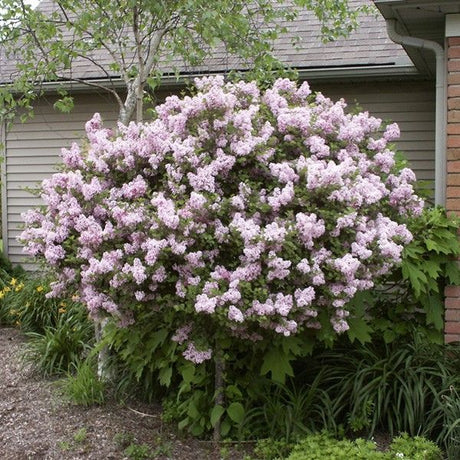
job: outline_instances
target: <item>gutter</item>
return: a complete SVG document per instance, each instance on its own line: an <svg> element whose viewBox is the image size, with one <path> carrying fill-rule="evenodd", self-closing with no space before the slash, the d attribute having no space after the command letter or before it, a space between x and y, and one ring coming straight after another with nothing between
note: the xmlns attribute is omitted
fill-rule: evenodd
<svg viewBox="0 0 460 460"><path fill-rule="evenodd" d="M390 39L394 42L401 45L431 50L435 53L436 59L436 103L435 126L435 205L445 206L446 200L446 178L447 174L446 149L446 129L447 125L446 88L446 79L445 56L443 47L436 42L422 39L410 36L404 36L396 32L396 19L386 19L387 31Z"/></svg>
<svg viewBox="0 0 460 460"><path fill-rule="evenodd" d="M300 80L315 81L348 80L365 79L372 78L378 80L413 78L419 76L417 69L413 66L393 64L380 64L382 65L364 66L343 66L324 68L309 68L297 69ZM69 80L67 81L57 81L43 82L40 87L47 93L55 92L64 84L69 91L91 91L91 87L84 83ZM206 75L202 73L194 73L192 74L183 74L178 77L174 75L162 75L160 88L175 88L184 86L194 78ZM115 77L110 79L105 78L99 79L88 79L88 83L96 83L102 86L123 90L126 86L125 82L119 77ZM5 86L0 83L0 87Z"/></svg>

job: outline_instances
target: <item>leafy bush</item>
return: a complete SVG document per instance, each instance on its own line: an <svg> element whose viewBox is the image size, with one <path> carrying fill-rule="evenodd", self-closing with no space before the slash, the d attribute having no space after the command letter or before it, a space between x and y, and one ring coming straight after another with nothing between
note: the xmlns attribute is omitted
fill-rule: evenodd
<svg viewBox="0 0 460 460"><path fill-rule="evenodd" d="M288 460L330 460L361 459L366 460L383 459L388 458L382 452L378 452L374 443L360 439L353 441L344 439L340 440L334 439L329 435L324 433L322 434L310 435L293 447L293 452L289 455Z"/></svg>
<svg viewBox="0 0 460 460"><path fill-rule="evenodd" d="M402 435L395 438L390 445L389 452L392 456L391 458L407 458L413 460L439 460L443 459L441 451L437 445L431 441L419 436L411 437L404 432Z"/></svg>
<svg viewBox="0 0 460 460"><path fill-rule="evenodd" d="M25 215L26 229L21 236L29 254L42 257L56 270L59 280L54 286L54 293L77 290L93 316L108 313L128 325L139 309L150 309L152 302L160 313L176 312L167 328L177 330L173 339L180 343L185 357L197 364L211 357L220 341L228 336L250 341L322 329L318 337L324 341L348 329L346 304L356 292L373 286L375 278L389 272L400 260L402 249L412 238L404 223L409 215L421 213L422 203L413 192L414 173L397 167L389 142L400 134L396 124L384 128L381 121L366 114L346 115L344 101L334 103L320 94L312 96L306 83L299 87L285 78L261 94L255 83L225 84L220 77L197 80L198 94L183 99L173 96L156 109L157 118L151 124L119 126L119 135L102 128L99 116L87 123L89 147L82 149L75 145L63 153L64 170L43 182L41 195L47 204L44 210L34 210Z"/></svg>
<svg viewBox="0 0 460 460"><path fill-rule="evenodd" d="M242 429L250 406L260 395L259 374L282 383L293 374L292 360L309 354L318 341L329 345L344 331L359 338L364 321L349 301L358 293L372 288L401 261L403 249L413 239L406 222L420 214L424 203L414 194L415 173L397 162L390 142L399 136L399 128L394 124L387 126L367 113L346 114L344 100L334 103L320 94L311 94L308 86L283 79L261 92L254 83L225 84L221 77L198 79L196 94L181 99L173 95L157 108L154 122L118 127L117 133L104 128L97 113L86 125L88 144L63 150L63 170L41 184L41 194L46 207L26 213L22 240L29 254L46 262L56 274L51 293L56 296L78 294L93 318L112 317L102 340L118 355L114 359L127 387L131 381L151 394L161 392L160 386L169 387L168 411L183 427L200 436L213 428L225 435ZM292 406L309 406L309 396L298 395L304 401Z"/></svg>
<svg viewBox="0 0 460 460"><path fill-rule="evenodd" d="M357 459L370 460L379 459L386 460L404 458L412 460L442 460L441 450L433 443L423 438L419 437L410 438L406 434L394 439L387 452L377 452L375 443L359 438L353 441L344 439L340 440L335 439L325 433L308 436L293 448L288 460L340 460Z"/></svg>
<svg viewBox="0 0 460 460"><path fill-rule="evenodd" d="M423 334L428 341L443 343L444 288L448 285L456 285L460 283L460 271L456 261L460 251L460 245L457 234L460 220L453 216L448 216L442 207L424 209L422 214L409 220L407 225L414 237L403 249L401 265L393 270L389 276L381 280L380 288L358 293L350 303L348 308L352 311L352 324L356 322L349 332L350 339L357 339L364 343L374 337L381 337L387 343L405 336L409 340L413 333Z"/></svg>

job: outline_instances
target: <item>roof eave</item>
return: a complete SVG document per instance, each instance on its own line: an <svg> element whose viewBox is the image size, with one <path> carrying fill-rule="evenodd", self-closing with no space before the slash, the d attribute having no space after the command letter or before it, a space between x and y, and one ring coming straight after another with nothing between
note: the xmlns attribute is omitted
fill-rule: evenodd
<svg viewBox="0 0 460 460"><path fill-rule="evenodd" d="M421 76L415 66L399 65L373 65L371 66L352 66L297 69L299 75L299 79L303 81L340 81L404 79L413 79ZM46 93L52 93L57 91L64 84L68 91L77 92L87 91L88 92L99 90L81 81L77 82L68 80L70 81L60 81L42 82L41 89ZM203 76L202 72L193 74L185 74L177 76L173 75L162 75L160 88L168 89L182 87L190 83L193 79ZM121 78L113 78L109 79L88 79L88 84L97 83L97 85L109 87L118 90L123 90L125 83ZM220 72L213 72L214 75Z"/></svg>

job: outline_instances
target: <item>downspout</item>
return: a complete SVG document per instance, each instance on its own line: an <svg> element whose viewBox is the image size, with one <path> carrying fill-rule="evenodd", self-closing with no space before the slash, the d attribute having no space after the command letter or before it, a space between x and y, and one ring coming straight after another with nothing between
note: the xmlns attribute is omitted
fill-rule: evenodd
<svg viewBox="0 0 460 460"><path fill-rule="evenodd" d="M396 32L396 19L387 19L386 22L388 35L391 40L398 44L424 49L428 49L434 52L436 57L436 103L435 126L435 204L445 206L446 200L446 178L447 174L446 151L446 128L447 124L446 89L446 77L444 48L436 42L422 39L410 36L404 36Z"/></svg>
<svg viewBox="0 0 460 460"><path fill-rule="evenodd" d="M6 171L6 121L0 116L0 166L1 210L2 217L1 220L1 227L0 234L3 241L2 251L4 255L8 257L8 237L7 224L8 220L7 211L7 187L6 180L7 182Z"/></svg>

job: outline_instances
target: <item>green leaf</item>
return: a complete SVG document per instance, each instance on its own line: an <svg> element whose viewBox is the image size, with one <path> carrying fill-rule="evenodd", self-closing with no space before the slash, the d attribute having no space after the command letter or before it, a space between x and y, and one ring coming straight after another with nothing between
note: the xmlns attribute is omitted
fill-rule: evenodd
<svg viewBox="0 0 460 460"><path fill-rule="evenodd" d="M383 336L385 343L389 343L393 342L396 338L396 336L395 332L390 329L386 329L383 334Z"/></svg>
<svg viewBox="0 0 460 460"><path fill-rule="evenodd" d="M159 374L159 380L160 384L164 386L169 387L169 386L171 382L172 372L172 368L171 366L160 369Z"/></svg>
<svg viewBox="0 0 460 460"><path fill-rule="evenodd" d="M231 425L227 418L226 420L225 420L222 422L220 430L220 433L222 437L226 437L230 431L231 427Z"/></svg>
<svg viewBox="0 0 460 460"><path fill-rule="evenodd" d="M178 423L178 428L180 431L184 429L189 423L189 419L190 418L186 417Z"/></svg>
<svg viewBox="0 0 460 460"><path fill-rule="evenodd" d="M460 270L456 261L450 261L446 263L445 270L446 277L447 277L450 284L455 285L460 285Z"/></svg>
<svg viewBox="0 0 460 460"><path fill-rule="evenodd" d="M427 324L433 324L437 330L442 330L444 325L443 318L444 304L440 298L441 297L437 297L429 295L423 299L423 304L426 314L426 320Z"/></svg>
<svg viewBox="0 0 460 460"><path fill-rule="evenodd" d="M183 379L185 383L190 383L193 381L195 374L195 370L196 370L194 365L190 363L182 367L181 372L182 379Z"/></svg>
<svg viewBox="0 0 460 460"><path fill-rule="evenodd" d="M199 419L201 414L196 405L194 401L191 401L188 406L187 414L190 419L195 420Z"/></svg>
<svg viewBox="0 0 460 460"><path fill-rule="evenodd" d="M216 427L215 426L225 412L225 410L223 406L219 405L215 405L212 410L211 412L210 419L212 427Z"/></svg>
<svg viewBox="0 0 460 460"><path fill-rule="evenodd" d="M271 377L273 380L284 384L287 376L292 376L294 375L292 367L290 364L290 360L286 354L283 351L276 348L273 348L265 355L263 361L260 373L264 375L271 373Z"/></svg>
<svg viewBox="0 0 460 460"><path fill-rule="evenodd" d="M362 318L349 318L347 321L350 327L347 332L349 338L352 343L357 339L362 345L371 341L371 336L370 334L373 330L371 326Z"/></svg>
<svg viewBox="0 0 460 460"><path fill-rule="evenodd" d="M245 412L244 408L242 404L238 402L234 402L230 404L230 405L227 409L227 413L231 420L239 424L244 420Z"/></svg>

